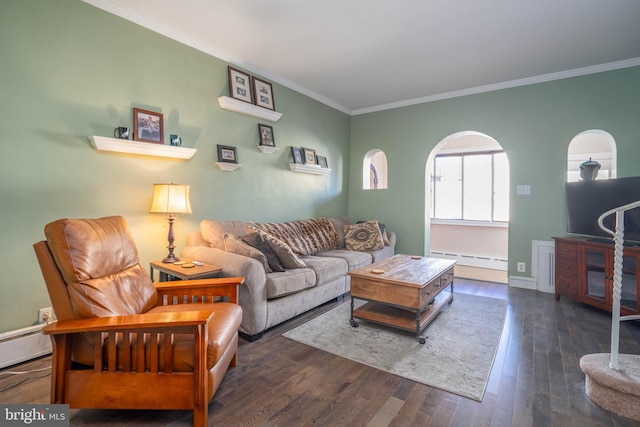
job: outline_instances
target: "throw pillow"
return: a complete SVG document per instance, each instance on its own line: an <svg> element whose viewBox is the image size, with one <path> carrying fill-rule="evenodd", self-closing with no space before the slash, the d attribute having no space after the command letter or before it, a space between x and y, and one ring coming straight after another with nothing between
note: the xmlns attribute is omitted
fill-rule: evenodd
<svg viewBox="0 0 640 427"><path fill-rule="evenodd" d="M265 255L257 249L251 246L233 234L224 234L224 249L225 251L253 258L262 263L267 273L272 272L267 259Z"/></svg>
<svg viewBox="0 0 640 427"><path fill-rule="evenodd" d="M383 238L383 242L385 246L390 246L390 242L388 236L386 232L386 228L385 224L381 223L378 223L380 230L381 233ZM358 224L366 222L367 221L357 221Z"/></svg>
<svg viewBox="0 0 640 427"><path fill-rule="evenodd" d="M306 264L301 260L285 242L269 234L262 231L257 232L264 238L267 243L273 250L285 269L306 268Z"/></svg>
<svg viewBox="0 0 640 427"><path fill-rule="evenodd" d="M272 271L280 272L284 272L285 270L281 262L271 247L258 232L254 232L240 238L246 243L255 248L264 254Z"/></svg>
<svg viewBox="0 0 640 427"><path fill-rule="evenodd" d="M359 251L377 250L383 249L384 243L377 220L372 220L361 223L345 226L345 245L348 250Z"/></svg>
<svg viewBox="0 0 640 427"><path fill-rule="evenodd" d="M326 218L314 218L312 219L295 221L278 223L252 223L251 226L255 231L259 231L267 233L279 239L284 242L298 255L308 255L323 251L332 249L337 247L339 243L339 237L332 223Z"/></svg>

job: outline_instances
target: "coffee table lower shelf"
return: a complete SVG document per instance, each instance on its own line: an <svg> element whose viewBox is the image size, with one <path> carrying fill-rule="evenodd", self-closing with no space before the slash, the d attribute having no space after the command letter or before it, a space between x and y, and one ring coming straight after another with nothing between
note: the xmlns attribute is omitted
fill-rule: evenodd
<svg viewBox="0 0 640 427"><path fill-rule="evenodd" d="M421 333L436 317L445 306L453 301L453 294L452 289L445 288L425 307L420 310L412 309L405 307L400 307L375 301L370 301L357 308L353 308L354 297L351 301L352 309L351 326L358 327L358 322L354 319L356 318L412 332L415 332L417 340L424 345L426 338Z"/></svg>

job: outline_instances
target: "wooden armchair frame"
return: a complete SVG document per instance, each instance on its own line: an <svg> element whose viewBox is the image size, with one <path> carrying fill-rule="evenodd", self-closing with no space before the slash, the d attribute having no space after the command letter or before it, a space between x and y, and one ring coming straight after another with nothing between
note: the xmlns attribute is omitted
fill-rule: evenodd
<svg viewBox="0 0 640 427"><path fill-rule="evenodd" d="M53 348L51 403L65 403L74 408L129 409L191 409L194 413L194 426L207 426L208 404L229 366L235 366L237 362L237 335L211 370L207 367L208 324L215 319L215 305L207 304L221 297L232 303L237 303L239 285L243 283L243 278L223 278L157 283L158 305L169 305L198 302L204 303L201 311L187 311L168 313L153 313L97 318L75 319L69 299L65 301L66 287L46 242L42 241L34 246L59 321L46 326L42 332L51 336ZM195 343L194 368L192 372L179 372L174 369L172 345L177 334L191 334ZM81 339L80 334L92 340L95 348L93 366L79 368L72 363L72 350L75 339Z"/></svg>

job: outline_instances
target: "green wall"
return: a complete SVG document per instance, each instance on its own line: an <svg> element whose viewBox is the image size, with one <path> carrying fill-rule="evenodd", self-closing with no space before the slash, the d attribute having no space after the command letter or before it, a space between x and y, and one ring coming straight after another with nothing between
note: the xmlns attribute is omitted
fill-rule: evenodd
<svg viewBox="0 0 640 427"><path fill-rule="evenodd" d="M403 253L428 252L428 231L425 227L425 166L430 152L445 136L470 129L487 134L503 145L510 162L512 192L509 246L510 273L515 275L515 262L525 261L530 269L532 240L545 240L564 233L564 186L567 146L577 133L594 128L608 131L617 141L619 177L640 175L640 67L492 92L350 117L284 87L274 84L275 104L284 117L273 125L278 153L266 156L257 150L259 120L220 109L215 98L228 94L226 63L76 0L18 2L0 0L0 56L2 63L0 78L1 177L0 244L0 332L35 324L38 308L50 305L31 245L42 238L44 224L62 217L95 217L118 214L128 218L144 264L166 255L166 219L149 213L153 182L191 183L193 215L181 216L176 223L177 253L184 247L186 237L204 218L273 221L348 214L355 219L377 218L399 234L397 250ZM111 136L115 126L131 126L134 106L164 113L166 140L171 132L182 135L185 146L198 149L196 155L188 161L96 152L89 143L89 135ZM376 148L386 151L389 167L389 190L362 191L362 158L367 151ZM291 173L288 169L290 145L309 147L328 157L331 175L323 176ZM216 144L237 146L241 169L224 173L216 167ZM532 196L515 196L515 185L531 184Z"/></svg>
<svg viewBox="0 0 640 427"><path fill-rule="evenodd" d="M349 215L355 218L377 217L399 234L397 252L422 254L428 251L428 229L425 225L425 168L430 153L437 144L449 135L462 131L477 131L493 137L502 145L509 159L511 187L509 241L509 271L511 275L531 276L531 240L550 240L552 236L563 235L566 229L564 189L566 178L567 151L570 140L580 132L591 129L601 129L610 133L616 141L618 157L618 177L640 176L640 66L621 70L445 100L351 117L351 162L349 168ZM385 190L362 190L362 160L366 152L375 148L385 151L388 159L389 188ZM515 195L515 187L520 184L531 184L532 196ZM527 263L527 273L515 273L518 260Z"/></svg>
<svg viewBox="0 0 640 427"><path fill-rule="evenodd" d="M282 86L274 85L275 104L283 119L274 124L220 109L216 97L228 94L227 64L219 60L76 0L23 2L0 0L0 74L1 186L0 235L0 333L36 323L38 308L51 305L31 245L42 238L45 224L58 218L121 215L128 219L144 264L166 255L167 220L161 215L149 213L153 182L190 183L193 214L182 216L175 222L177 253L183 249L188 232L197 230L202 218L272 221L347 214L347 175L343 172L349 162L350 117ZM170 133L182 134L184 146L198 149L192 160L179 160L98 152L90 146L89 135L112 136L115 126L131 126L133 106L163 112L166 142ZM292 173L288 168L291 146L307 146L328 157L331 174L326 176ZM234 172L222 172L216 166L216 144L236 146L242 167ZM278 151L268 156L259 152L257 123L272 124Z"/></svg>

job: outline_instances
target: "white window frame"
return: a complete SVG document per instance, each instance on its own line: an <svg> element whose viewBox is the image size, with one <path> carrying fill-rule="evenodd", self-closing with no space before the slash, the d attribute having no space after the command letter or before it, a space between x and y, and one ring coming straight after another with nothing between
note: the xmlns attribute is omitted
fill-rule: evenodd
<svg viewBox="0 0 640 427"><path fill-rule="evenodd" d="M493 149L465 150L441 150L434 158L431 172L430 173L430 198L431 196L430 223L435 224L460 225L473 226L508 227L508 221L503 221L493 220L495 203L493 195L494 191L491 192L491 219L485 220L470 220L461 218L451 219L435 218L436 209L435 202L436 193L435 184L435 171L438 157L462 157L462 164L463 172L462 181L462 188L464 188L464 156L485 155L491 154L492 158L492 164L491 171L492 177L491 181L493 186L494 178L494 154L505 154L504 150L492 148ZM462 216L464 217L464 191L462 191L460 200Z"/></svg>

